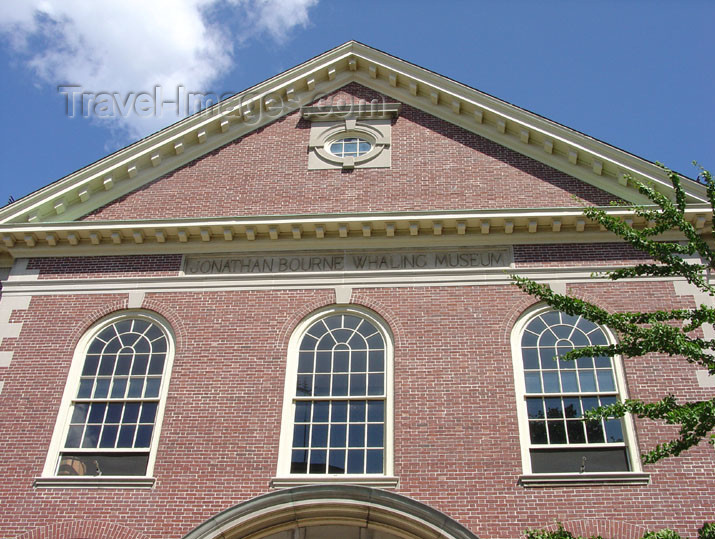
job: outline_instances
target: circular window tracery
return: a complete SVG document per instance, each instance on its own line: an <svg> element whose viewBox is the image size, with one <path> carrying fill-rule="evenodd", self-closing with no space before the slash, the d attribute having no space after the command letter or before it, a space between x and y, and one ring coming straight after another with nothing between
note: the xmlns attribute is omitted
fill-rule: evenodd
<svg viewBox="0 0 715 539"><path fill-rule="evenodd" d="M357 137L344 137L330 143L329 148L329 152L334 155L341 158L350 157L359 157L368 153L372 150L372 144L367 140Z"/></svg>

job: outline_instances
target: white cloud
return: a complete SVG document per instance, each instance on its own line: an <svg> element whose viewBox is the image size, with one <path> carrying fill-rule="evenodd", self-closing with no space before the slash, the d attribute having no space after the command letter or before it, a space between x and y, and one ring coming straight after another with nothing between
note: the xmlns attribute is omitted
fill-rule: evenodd
<svg viewBox="0 0 715 539"><path fill-rule="evenodd" d="M319 0L141 0L16 0L0 2L0 33L18 56L43 82L55 85L75 85L87 92L106 92L105 97L94 101L86 97L84 111L75 106L75 112L83 112L107 126L137 139L177 120L177 106L165 107L159 118L146 106L138 114L135 100L140 92L154 93L154 88L160 86L165 100L173 99L179 86L190 92L209 92L220 77L233 67L234 59L234 44L268 35L278 43L285 41L291 29L309 24L308 10ZM221 23L221 13L227 10L241 10L244 23L231 35L227 26ZM180 106L179 116L183 116L187 108ZM119 115L120 109L131 112Z"/></svg>

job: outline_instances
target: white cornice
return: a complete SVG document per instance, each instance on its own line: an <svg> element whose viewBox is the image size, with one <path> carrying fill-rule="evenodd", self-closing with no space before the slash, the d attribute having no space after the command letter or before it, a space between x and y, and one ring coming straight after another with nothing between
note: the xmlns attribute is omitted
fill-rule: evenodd
<svg viewBox="0 0 715 539"><path fill-rule="evenodd" d="M461 246L562 243L587 243L620 240L597 224L585 218L581 208L547 208L506 210L334 214L196 219L178 219L104 222L94 221L30 224L0 224L0 249L14 258L25 257L83 255L232 252L271 250L357 248L387 248L429 246ZM686 218L701 232L712 230L712 213L708 205L692 205L686 212ZM608 208L607 212L640 228L648 224L627 208Z"/></svg>
<svg viewBox="0 0 715 539"><path fill-rule="evenodd" d="M38 223L74 220L171 171L314 101L320 97L354 81L476 133L600 188L629 202L640 203L647 202L626 179L624 173L653 184L660 192L670 193L672 188L664 171L654 164L488 95L362 44L351 41L200 112L66 177L0 210L0 223ZM705 188L695 182L687 181L683 185L691 202L706 202Z"/></svg>

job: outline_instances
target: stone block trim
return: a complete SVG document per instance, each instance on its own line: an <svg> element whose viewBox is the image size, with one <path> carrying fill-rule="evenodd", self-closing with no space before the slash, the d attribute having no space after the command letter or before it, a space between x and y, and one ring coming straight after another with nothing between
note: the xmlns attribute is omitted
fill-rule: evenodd
<svg viewBox="0 0 715 539"><path fill-rule="evenodd" d="M12 296L4 295L0 297L0 368L6 368L10 366L14 354L13 350L8 350L6 339L17 339L20 335L23 326L23 322L11 322L13 315L18 311L25 311L30 307L31 296ZM38 276L38 272L28 267L28 259L18 259L15 262L7 278L10 281L19 281L36 280ZM5 346L2 345L5 340Z"/></svg>
<svg viewBox="0 0 715 539"><path fill-rule="evenodd" d="M574 195L589 205L606 205L615 197L590 185L449 123L409 106L405 106L392 126L392 163L390 169L308 170L310 123L295 112L208 154L85 216L83 220L97 220L304 214L343 212L357 212L546 207L575 207ZM352 83L324 99L337 103L376 99L387 102L395 100Z"/></svg>

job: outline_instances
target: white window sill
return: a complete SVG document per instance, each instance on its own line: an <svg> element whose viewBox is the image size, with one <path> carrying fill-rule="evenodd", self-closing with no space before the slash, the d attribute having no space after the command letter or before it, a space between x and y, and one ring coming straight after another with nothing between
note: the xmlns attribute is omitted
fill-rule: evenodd
<svg viewBox="0 0 715 539"><path fill-rule="evenodd" d="M300 486L326 484L359 485L380 488L396 488L399 482L398 477L384 476L352 476L348 475L332 476L305 475L297 477L278 477L270 479L270 488L281 489Z"/></svg>
<svg viewBox="0 0 715 539"><path fill-rule="evenodd" d="M33 486L36 488L126 488L149 489L153 487L156 479L152 477L134 476L57 476L55 477L41 477L34 480Z"/></svg>
<svg viewBox="0 0 715 539"><path fill-rule="evenodd" d="M519 483L524 487L545 487L568 486L599 485L610 485L614 484L631 485L645 485L650 483L650 474L639 472L603 472L601 473L564 473L542 474L525 474L519 477Z"/></svg>

